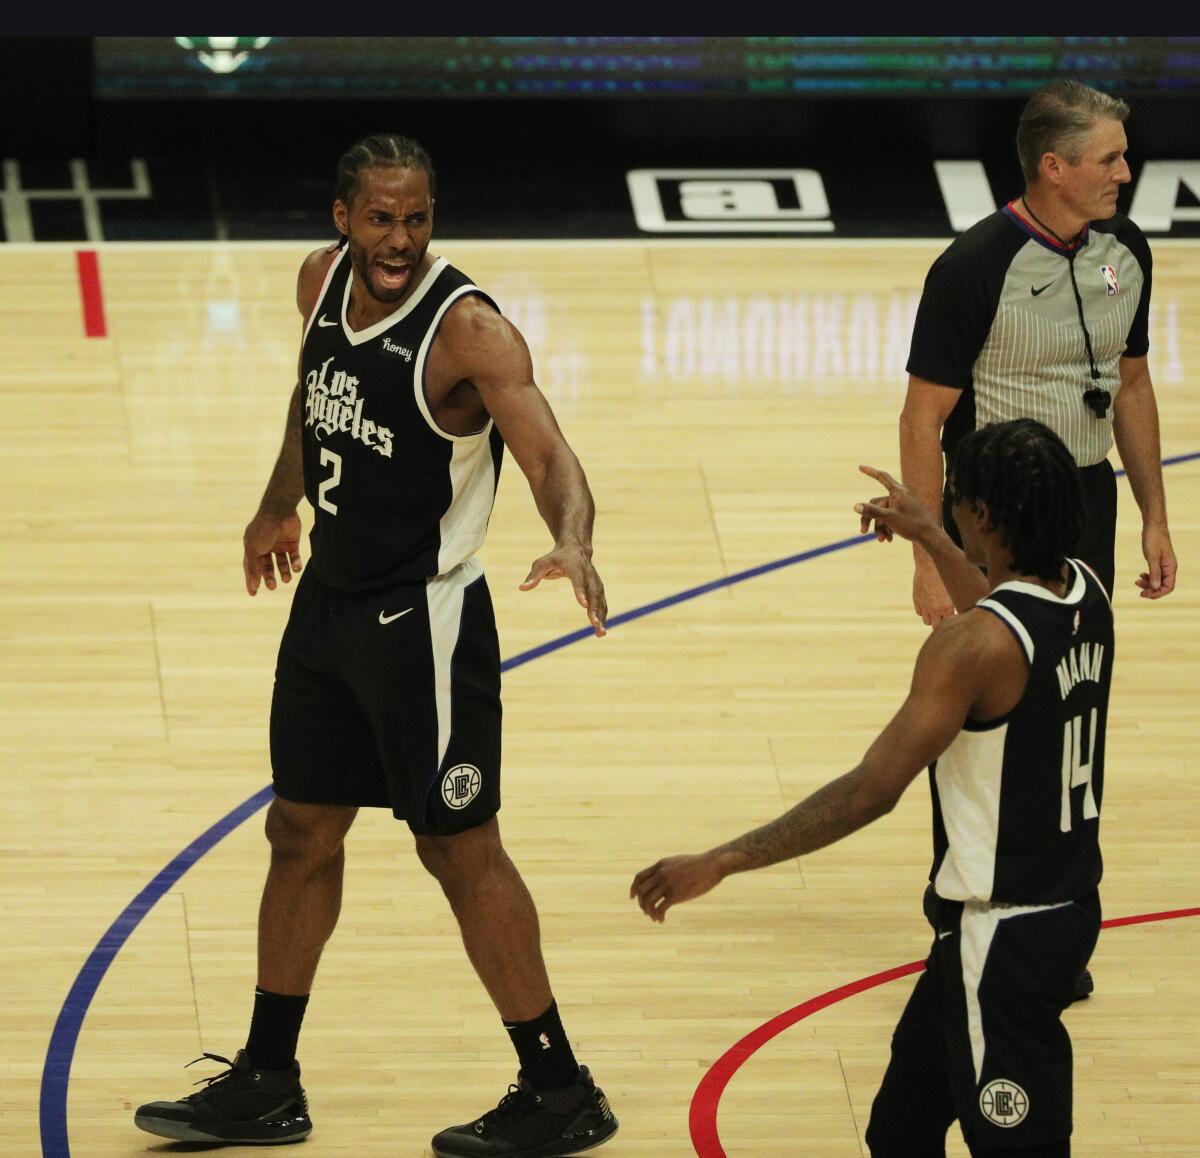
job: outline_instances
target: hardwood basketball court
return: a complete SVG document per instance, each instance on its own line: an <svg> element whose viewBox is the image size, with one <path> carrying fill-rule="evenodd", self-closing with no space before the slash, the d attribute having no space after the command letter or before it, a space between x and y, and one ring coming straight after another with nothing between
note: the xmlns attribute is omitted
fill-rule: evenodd
<svg viewBox="0 0 1200 1158"><path fill-rule="evenodd" d="M943 243L435 243L495 297L528 337L540 381L588 473L598 504L595 557L615 616L819 547L836 548L716 587L515 665L507 675L504 836L539 905L548 965L568 1031L623 1122L611 1158L686 1158L691 1097L712 1063L758 1025L812 997L924 956L930 934L919 909L930 851L928 791L919 780L892 815L832 850L741 878L653 927L626 897L632 873L661 855L707 847L771 817L854 763L903 697L925 629L910 609L908 548L857 542L852 503L873 493L857 463L894 468L909 326L926 268ZM266 856L259 811L211 844L160 898L101 943L113 921L186 846L270 782L265 736L274 659L291 589L245 597L239 545L279 445L300 335L293 282L303 244L102 245L98 264L106 337L85 338L74 247L6 247L0 254L4 414L0 630L5 660L2 747L7 776L0 981L4 992L0 1154L29 1158L59 1121L77 1158L184 1152L133 1128L133 1106L179 1095L211 1067L180 1068L204 1050L230 1055L244 1043L254 980L254 927ZM507 1037L468 964L441 892L416 862L405 826L365 811L351 834L342 924L325 954L299 1051L317 1130L302 1152L339 1158L427 1154L431 1134L493 1106L516 1071ZM1103 815L1106 918L1180 910L1200 905L1198 721L1200 412L1197 396L1200 243L1157 243L1150 354L1163 428L1166 484L1181 575L1178 592L1155 605L1136 598L1139 520L1124 482L1118 534L1117 654ZM1106 930L1093 963L1097 995L1066 1014L1076 1049L1075 1154L1200 1155L1200 1016L1194 994L1200 922L1186 917ZM721 1098L717 1125L726 1154L844 1158L864 1153L861 1137L911 976L881 984L802 1019L746 1058ZM580 610L562 585L516 590L547 539L518 468L507 463L484 557L509 659L585 626ZM112 959L93 995L72 986L97 946L85 983ZM954 1128L947 1153L966 1153Z"/></svg>

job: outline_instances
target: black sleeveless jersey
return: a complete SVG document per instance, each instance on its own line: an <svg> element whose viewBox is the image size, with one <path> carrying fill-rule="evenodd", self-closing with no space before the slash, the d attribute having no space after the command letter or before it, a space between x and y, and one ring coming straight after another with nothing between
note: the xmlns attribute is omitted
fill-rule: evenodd
<svg viewBox="0 0 1200 1158"><path fill-rule="evenodd" d="M490 421L480 432L462 437L440 430L430 413L423 384L428 354L447 309L463 296L476 293L496 309L495 304L444 258L436 261L411 296L386 318L357 333L347 323L352 263L345 247L332 264L304 334L301 361L303 471L306 497L314 509L310 569L323 583L348 591L364 591L448 572L479 549L484 540L500 470L504 442Z"/></svg>
<svg viewBox="0 0 1200 1158"><path fill-rule="evenodd" d="M1063 599L1037 585L1014 581L999 585L976 606L1000 617L1013 633L1028 659L1029 673L1025 692L1013 710L999 720L967 724L930 770L934 816L934 861L930 878L938 895L949 900L975 900L1019 904L1042 904L1078 900L1096 887L1103 872L1098 834L1103 782L1106 718L1114 648L1112 612L1103 586L1086 565L1072 559L1067 565L1071 581Z"/></svg>

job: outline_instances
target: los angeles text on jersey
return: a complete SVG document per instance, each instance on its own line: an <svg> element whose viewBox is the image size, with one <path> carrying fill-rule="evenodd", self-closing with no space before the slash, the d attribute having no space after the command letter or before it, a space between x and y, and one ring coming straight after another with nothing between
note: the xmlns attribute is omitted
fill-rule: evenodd
<svg viewBox="0 0 1200 1158"><path fill-rule="evenodd" d="M335 431L347 433L385 457L391 457L393 448L393 431L363 416L364 400L358 393L359 379L341 370L329 370L334 356L322 363L319 371L311 370L306 377L305 424L313 428L317 440Z"/></svg>
<svg viewBox="0 0 1200 1158"><path fill-rule="evenodd" d="M1055 670L1061 696L1064 701L1075 686L1085 680L1100 682L1105 647L1101 644L1082 642L1076 647L1071 648L1057 666Z"/></svg>

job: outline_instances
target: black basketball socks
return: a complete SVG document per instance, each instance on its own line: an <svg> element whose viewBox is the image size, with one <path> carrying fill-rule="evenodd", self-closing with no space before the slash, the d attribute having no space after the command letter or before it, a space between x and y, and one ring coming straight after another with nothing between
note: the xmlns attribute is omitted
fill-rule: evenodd
<svg viewBox="0 0 1200 1158"><path fill-rule="evenodd" d="M579 1073L579 1067L562 1025L556 1002L552 1001L548 1009L536 1018L528 1021L504 1024L517 1053L522 1074L535 1090L561 1089L573 1084ZM256 988L253 1014L246 1052L254 1065L263 1069L282 1070L290 1068L295 1060L296 1048L309 997L277 994Z"/></svg>
<svg viewBox="0 0 1200 1158"><path fill-rule="evenodd" d="M264 1069L279 1070L289 1069L295 1060L297 1043L309 996L281 995L256 988L252 1019L246 1051L254 1066Z"/></svg>
<svg viewBox="0 0 1200 1158"><path fill-rule="evenodd" d="M562 1025L556 1004L553 1000L549 1008L536 1018L529 1021L504 1024L519 1058L521 1073L534 1089L539 1091L561 1089L571 1085L579 1075L579 1067Z"/></svg>

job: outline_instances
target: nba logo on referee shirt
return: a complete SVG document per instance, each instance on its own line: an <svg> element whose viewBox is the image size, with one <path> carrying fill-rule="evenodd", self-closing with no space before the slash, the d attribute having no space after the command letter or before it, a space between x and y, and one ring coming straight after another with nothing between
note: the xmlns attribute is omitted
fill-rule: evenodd
<svg viewBox="0 0 1200 1158"><path fill-rule="evenodd" d="M443 798L449 807L456 810L464 808L477 796L481 785L481 774L478 768L469 764L460 764L449 769L444 778L442 788Z"/></svg>
<svg viewBox="0 0 1200 1158"><path fill-rule="evenodd" d="M1003 1079L995 1079L987 1084L980 1093L979 1104L981 1112L992 1124L1005 1128L1015 1127L1027 1116L1029 1106L1028 1098L1023 1088L1013 1082Z"/></svg>
<svg viewBox="0 0 1200 1158"><path fill-rule="evenodd" d="M1106 291L1108 296L1115 296L1120 292L1115 270L1111 265L1102 265L1100 268L1102 276L1106 285Z"/></svg>

